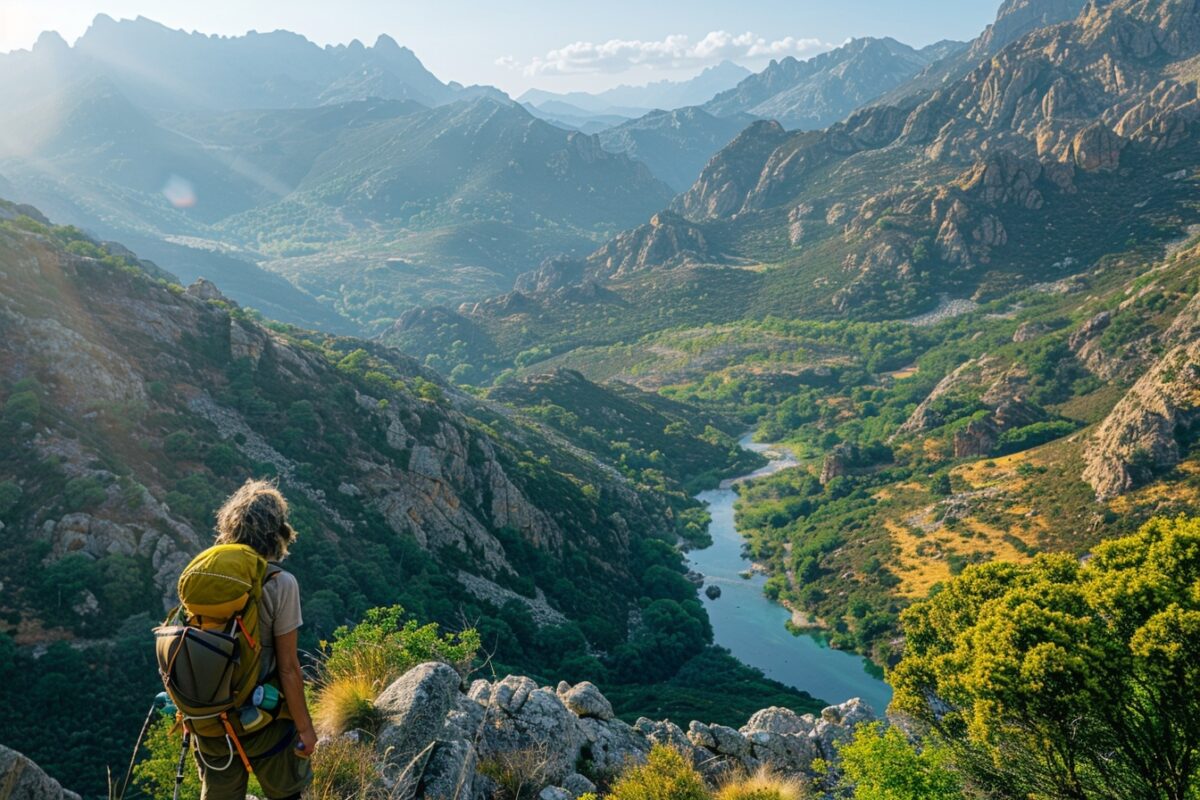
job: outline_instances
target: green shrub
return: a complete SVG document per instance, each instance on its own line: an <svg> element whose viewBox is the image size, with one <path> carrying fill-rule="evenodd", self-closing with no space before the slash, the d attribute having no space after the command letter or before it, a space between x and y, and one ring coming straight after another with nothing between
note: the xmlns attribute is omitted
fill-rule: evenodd
<svg viewBox="0 0 1200 800"><path fill-rule="evenodd" d="M654 745L644 764L631 767L615 782L609 795L610 800L707 800L710 796L703 779L685 756L675 749L661 745Z"/></svg>
<svg viewBox="0 0 1200 800"><path fill-rule="evenodd" d="M0 482L0 519L4 519L9 512L14 508L19 501L22 494L21 488L15 483L11 481Z"/></svg>
<svg viewBox="0 0 1200 800"><path fill-rule="evenodd" d="M104 502L107 496L105 489L98 479L87 476L72 479L68 481L64 489L64 501L68 511L86 511Z"/></svg>
<svg viewBox="0 0 1200 800"><path fill-rule="evenodd" d="M385 687L413 666L428 661L444 661L464 673L468 669L480 647L479 634L472 628L457 634L441 634L437 623L422 625L411 619L405 620L405 611L400 605L370 609L363 620L352 628L343 626L334 631L332 642L322 642L322 648L327 657L322 668L327 679L353 677L365 679L378 690Z"/></svg>
<svg viewBox="0 0 1200 800"><path fill-rule="evenodd" d="M878 722L858 727L853 739L839 746L845 785L852 787L854 800L962 800L963 796L957 776L948 766L949 757L947 751L928 745L919 752L897 728L887 727Z"/></svg>

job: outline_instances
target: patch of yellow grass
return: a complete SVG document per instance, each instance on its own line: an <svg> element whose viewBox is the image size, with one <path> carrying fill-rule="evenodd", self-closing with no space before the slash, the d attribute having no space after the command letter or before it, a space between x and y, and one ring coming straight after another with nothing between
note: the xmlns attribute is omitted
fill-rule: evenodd
<svg viewBox="0 0 1200 800"><path fill-rule="evenodd" d="M920 535L915 529L888 519L884 524L890 539L897 552L897 562L895 571L900 580L897 591L901 596L912 599L925 597L933 586L950 578L950 571L941 542L937 541L937 534Z"/></svg>
<svg viewBox="0 0 1200 800"><path fill-rule="evenodd" d="M1183 480L1160 480L1112 500L1109 505L1110 509L1119 514L1133 513L1136 509L1161 505L1200 504L1200 493L1195 486L1188 483L1188 479L1200 476L1200 462L1192 461L1184 461L1177 466L1177 471L1183 475Z"/></svg>
<svg viewBox="0 0 1200 800"><path fill-rule="evenodd" d="M933 586L952 577L948 556L959 555L975 560L984 555L984 560L1027 561L1030 557L1004 536L1007 532L1028 546L1032 546L1031 535L1025 527L1002 530L973 518L968 518L963 521L974 535L970 537L943 527L927 534L894 520L887 520L884 524L890 539L897 552L897 562L894 570L900 579L897 593L912 600L926 597Z"/></svg>
<svg viewBox="0 0 1200 800"><path fill-rule="evenodd" d="M345 675L328 678L317 687L313 713L314 726L320 734L335 737L354 729L373 730L379 718L373 704L377 693L375 683L366 676L354 675Z"/></svg>
<svg viewBox="0 0 1200 800"><path fill-rule="evenodd" d="M784 777L764 767L748 776L734 777L720 787L714 796L714 800L804 800L812 796L808 786L799 779L792 777Z"/></svg>
<svg viewBox="0 0 1200 800"><path fill-rule="evenodd" d="M1025 479L1017 477L1016 469L1018 465L1026 461L1034 462L1029 458L1030 450L988 459L982 459L956 467L952 470L952 474L960 478L974 489L1000 485L1009 490L1016 491L1025 485Z"/></svg>

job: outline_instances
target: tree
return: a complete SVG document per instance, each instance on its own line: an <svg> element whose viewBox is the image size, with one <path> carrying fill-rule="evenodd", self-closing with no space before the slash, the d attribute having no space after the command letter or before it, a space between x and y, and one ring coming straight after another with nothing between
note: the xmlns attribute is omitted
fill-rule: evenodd
<svg viewBox="0 0 1200 800"><path fill-rule="evenodd" d="M905 611L906 653L890 677L896 692L893 708L912 715L953 748L956 763L984 790L1007 796L1074 798L1129 797L1187 800L1200 785L1200 591L1200 519L1152 520L1133 536L1102 543L1085 566L1067 555L1042 555L1026 566L998 563L970 567L935 596Z"/></svg>
<svg viewBox="0 0 1200 800"><path fill-rule="evenodd" d="M859 726L853 739L839 746L844 785L852 787L854 800L961 800L963 796L958 778L948 766L949 752L944 748L930 744L919 750L895 727L883 727L881 723Z"/></svg>

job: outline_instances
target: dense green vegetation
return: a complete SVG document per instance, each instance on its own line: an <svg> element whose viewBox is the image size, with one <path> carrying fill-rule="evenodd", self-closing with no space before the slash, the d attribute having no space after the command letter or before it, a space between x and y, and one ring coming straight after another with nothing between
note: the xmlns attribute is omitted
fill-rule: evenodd
<svg viewBox="0 0 1200 800"><path fill-rule="evenodd" d="M895 707L921 720L933 741L946 748L975 796L1191 798L1200 784L1200 711L1199 676L1200 606L1195 590L1200 580L1200 520L1179 518L1153 520L1132 536L1102 543L1085 565L1068 556L1040 556L1027 566L999 563L971 567L936 596L904 612L907 652L890 677L896 689Z"/></svg>

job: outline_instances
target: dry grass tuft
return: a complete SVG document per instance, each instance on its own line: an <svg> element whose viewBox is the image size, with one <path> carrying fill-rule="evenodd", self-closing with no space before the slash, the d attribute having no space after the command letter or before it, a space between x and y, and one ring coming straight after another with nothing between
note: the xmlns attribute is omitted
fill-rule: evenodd
<svg viewBox="0 0 1200 800"><path fill-rule="evenodd" d="M715 795L715 800L804 800L813 796L808 787L801 779L793 777L784 777L764 767L749 776L735 777L722 785Z"/></svg>
<svg viewBox="0 0 1200 800"><path fill-rule="evenodd" d="M323 742L312 757L313 781L304 796L310 800L386 800L388 794L381 784L378 758L374 746L368 742L358 741L343 736Z"/></svg>
<svg viewBox="0 0 1200 800"><path fill-rule="evenodd" d="M379 713L373 704L378 690L375 682L365 675L344 674L336 676L327 675L317 688L313 712L314 726L320 734L335 737L352 730L362 730L372 734L376 732L380 721Z"/></svg>

